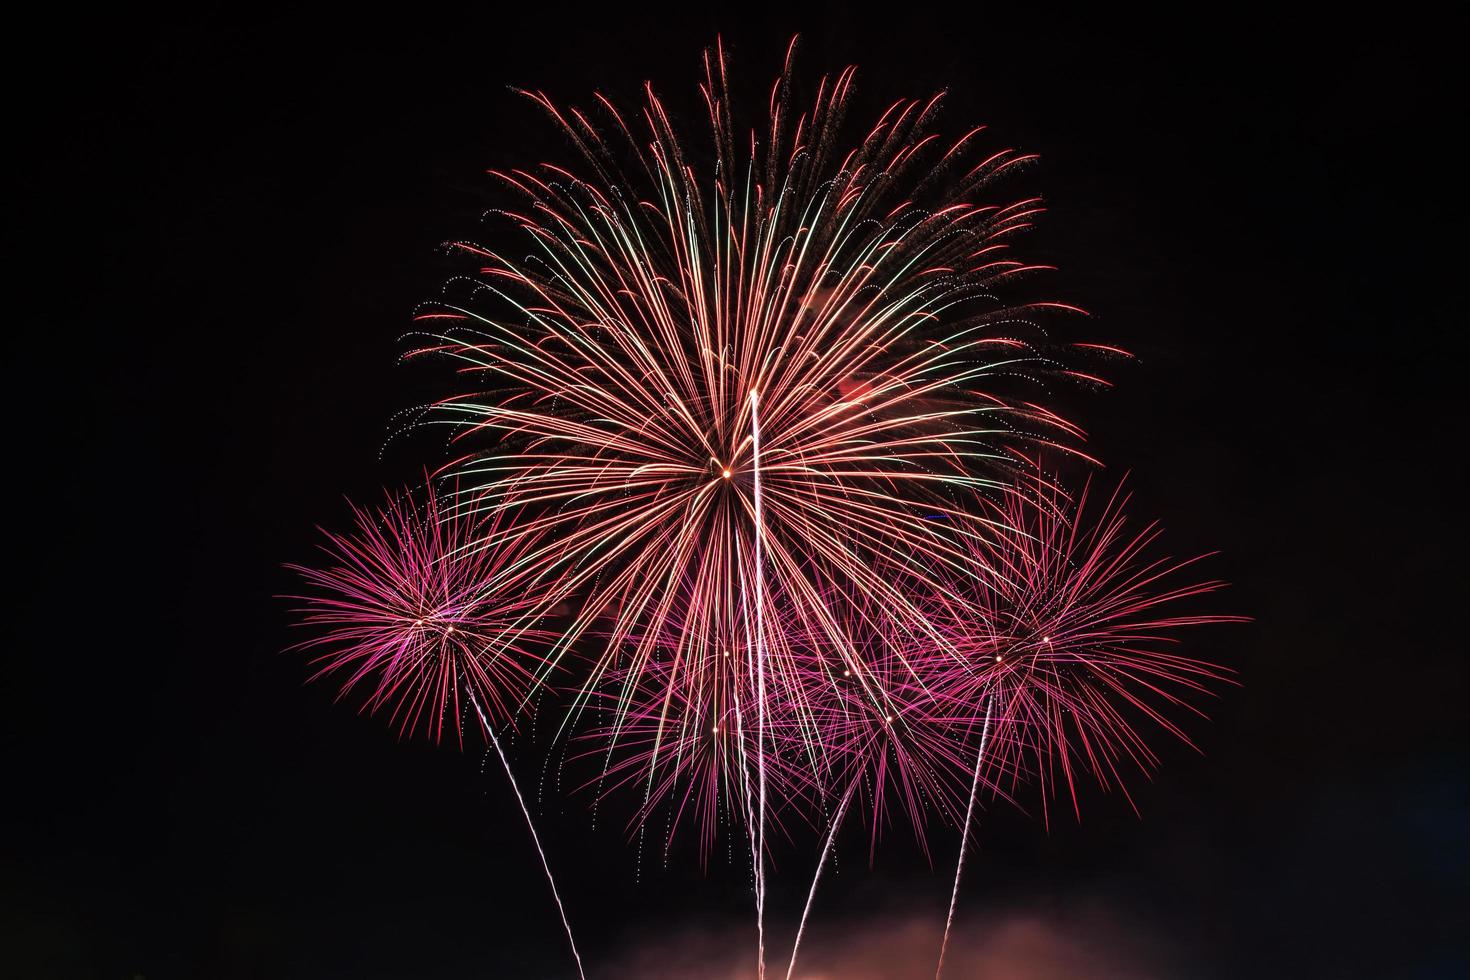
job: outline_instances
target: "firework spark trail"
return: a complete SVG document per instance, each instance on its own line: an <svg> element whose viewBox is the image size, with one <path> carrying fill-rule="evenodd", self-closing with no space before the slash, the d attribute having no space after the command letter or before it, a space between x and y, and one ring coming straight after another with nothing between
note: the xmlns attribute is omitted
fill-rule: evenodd
<svg viewBox="0 0 1470 980"><path fill-rule="evenodd" d="M764 655L764 630L763 519L760 470L760 434L757 390L751 390L749 398L751 417L755 564L754 575L756 590L756 620L755 657L756 669L758 804L756 835L757 848L756 879L758 926L758 978L765 977L764 916L765 890L764 855L764 837L766 802L765 738L766 718Z"/></svg>
<svg viewBox="0 0 1470 980"><path fill-rule="evenodd" d="M859 783L855 780L849 786L834 815L816 867L806 903L801 917L794 942L785 980L791 980L806 925L814 900L821 874L853 793Z"/></svg>
<svg viewBox="0 0 1470 980"><path fill-rule="evenodd" d="M744 724L737 697L734 703L737 731L737 750L740 754L740 770L746 816L746 832L751 852L753 884L756 892L758 943L758 977L763 976L764 964L763 919L763 901L760 876L761 860L760 843L757 833L758 822L753 811L752 802L753 794L750 786L749 763L745 747Z"/></svg>
<svg viewBox="0 0 1470 980"><path fill-rule="evenodd" d="M587 980L563 904L558 892L550 866L537 834L531 815L518 786L516 779L494 731L471 690L468 696L476 711L484 731L492 744L506 774L525 819L531 837L539 857L559 913L581 980Z"/></svg>
<svg viewBox="0 0 1470 980"><path fill-rule="evenodd" d="M965 853L969 840L970 826L990 729L994 698L993 693L987 700L985 717L979 749L977 755L972 786L962 831L955 878L935 976L936 980L940 980L957 901L958 891Z"/></svg>

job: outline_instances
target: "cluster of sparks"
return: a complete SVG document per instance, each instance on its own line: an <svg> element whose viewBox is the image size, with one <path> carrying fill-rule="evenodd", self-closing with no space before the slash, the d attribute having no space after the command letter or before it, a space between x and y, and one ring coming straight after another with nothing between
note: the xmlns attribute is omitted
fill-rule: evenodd
<svg viewBox="0 0 1470 980"><path fill-rule="evenodd" d="M455 242L479 267L465 290L420 312L411 356L455 364L458 391L427 408L426 422L448 426L457 451L421 495L397 493L378 511L356 510L356 532L326 537L327 565L298 569L308 586L300 602L317 665L401 728L461 739L468 717L487 735L551 702L565 706L558 732L596 762L593 793L632 792L635 829L659 822L669 839L691 829L705 858L725 827L749 845L763 947L768 830L815 828L823 843L805 910L846 816L861 812L873 831L896 818L913 827L923 847L931 816L957 826L967 841L978 797L1025 802L1033 785L1044 817L1085 778L1125 792L1127 775L1154 768L1151 731L1187 739L1179 723L1228 671L1177 652L1177 629L1228 618L1188 613L1186 601L1220 587L1152 554L1157 528L1131 531L1116 491L1093 517L1086 487L1074 495L1041 469L1041 454L1080 457L1081 430L1041 404L1050 382L1106 383L1068 361L1125 353L1108 345L1048 343L1042 319L1078 309L1057 302L1005 303L1004 286L1042 268L1011 257L1011 242L1041 211L1038 199L997 197L997 182L1031 158L1008 149L980 152L980 129L946 139L933 130L940 98L896 102L855 141L843 142L855 69L821 80L805 110L792 97L791 55L771 91L768 123L745 133L734 122L722 48L705 54L702 94L712 140L696 152L650 87L639 113L628 116L600 93L588 112L533 94L581 154L580 172L552 164L494 173L521 201L501 213L522 230L530 254Z"/></svg>
<svg viewBox="0 0 1470 980"><path fill-rule="evenodd" d="M499 594L485 590L519 557L517 548L480 549L467 546L482 533L494 533L494 526L442 511L438 497L430 493L420 503L412 493L389 494L383 506L373 509L353 506L355 532L344 534L325 531L321 551L328 561L318 566L290 565L310 590L299 598L302 624L314 628L312 637L295 648L313 655L318 668L312 679L330 675L340 679L342 696L365 689L368 711L385 710L402 736L421 731L439 742L448 730L463 745L464 720L473 697L499 718L508 717L515 707L511 692L524 689L539 663L533 651L548 635L528 624L526 617L537 610L534 596Z"/></svg>

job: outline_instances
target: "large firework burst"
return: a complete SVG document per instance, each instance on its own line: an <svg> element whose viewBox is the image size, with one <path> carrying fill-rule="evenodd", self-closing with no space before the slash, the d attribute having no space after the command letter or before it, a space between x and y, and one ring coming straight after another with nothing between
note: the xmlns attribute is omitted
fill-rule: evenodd
<svg viewBox="0 0 1470 980"><path fill-rule="evenodd" d="M1043 359L1016 336L1052 302L1008 306L995 293L1002 282L1038 268L1011 257L1008 244L1041 210L1035 198L994 199L996 182L1030 158L1008 149L976 153L978 129L944 141L932 129L940 98L895 103L849 148L841 140L854 69L821 81L808 109L794 108L789 64L773 90L767 123L746 134L733 122L722 50L706 53L702 91L710 132L709 153L690 151L653 90L632 120L599 94L595 116L534 94L583 156L581 173L555 165L498 174L525 202L508 214L530 236L530 256L459 242L481 265L465 301L442 303L419 318L435 331L415 353L450 356L477 390L434 405L434 417L457 428L463 511L514 515L499 532L507 541L540 536L522 567L557 602L576 596L576 609L554 661L605 622L603 649L580 688L583 700L609 684L627 719L665 718L692 687L752 716L782 699L801 712L811 666L833 679L845 674L881 703L890 691L857 652L848 617L825 597L858 593L941 644L910 592L874 569L902 564L908 580L933 585L971 553L956 519L974 489L1006 484L1016 442L1071 437L1075 429L1034 402L1005 394L1011 376L1043 368ZM800 664L777 620L824 639L822 661ZM735 638L748 658L731 682L725 655Z"/></svg>

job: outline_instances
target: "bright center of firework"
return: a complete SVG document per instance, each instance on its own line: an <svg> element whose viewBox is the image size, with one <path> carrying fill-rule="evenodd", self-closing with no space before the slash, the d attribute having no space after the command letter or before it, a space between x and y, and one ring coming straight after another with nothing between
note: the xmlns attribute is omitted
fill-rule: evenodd
<svg viewBox="0 0 1470 980"><path fill-rule="evenodd" d="M732 471L727 468L722 470L722 477L725 479L729 479L732 475Z"/></svg>

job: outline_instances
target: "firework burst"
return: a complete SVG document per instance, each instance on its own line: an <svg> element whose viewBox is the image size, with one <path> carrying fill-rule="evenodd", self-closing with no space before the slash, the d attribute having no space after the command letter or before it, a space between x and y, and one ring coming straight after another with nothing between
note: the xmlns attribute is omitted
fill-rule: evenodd
<svg viewBox="0 0 1470 980"><path fill-rule="evenodd" d="M959 584L930 616L952 635L956 669L944 671L934 687L943 701L976 707L994 698L997 734L991 756L995 779L1019 790L1019 782L1032 777L1042 785L1043 816L1049 815L1048 801L1062 789L1079 817L1077 787L1081 776L1127 795L1127 776L1156 768L1159 758L1149 747L1148 728L1192 744L1180 722L1180 714L1204 717L1197 703L1232 678L1228 668L1180 653L1177 633L1186 627L1240 621L1240 617L1188 612L1189 601L1224 588L1223 581L1191 579L1191 568L1207 555L1180 561L1152 554L1162 530L1154 522L1132 530L1125 512L1129 497L1119 485L1092 515L1090 484L1073 501L1054 485L1038 478L1005 497L1001 517L990 525L992 540L977 557L986 571L983 583Z"/></svg>
<svg viewBox="0 0 1470 980"><path fill-rule="evenodd" d="M422 732L438 742L448 727L462 745L468 695L475 695L491 714L504 718L534 677L541 660L530 649L550 635L526 623L526 614L538 606L536 595L500 589L500 582L526 547L474 548L469 546L495 527L465 516L443 513L436 494L388 493L385 504L372 510L351 504L355 527L349 534L323 530L325 562L318 566L289 565L309 589L297 599L299 623L317 634L292 648L313 654L313 680L329 676L341 679L339 698L362 692L364 711L386 711L402 736Z"/></svg>
<svg viewBox="0 0 1470 980"><path fill-rule="evenodd" d="M1117 788L1129 799L1126 775L1150 772L1159 762L1144 732L1150 727L1193 745L1174 717L1181 711L1204 717L1194 702L1231 679L1231 672L1217 664L1178 653L1176 632L1185 627L1241 621L1241 617L1175 612L1176 607L1224 587L1219 580L1190 580L1186 573L1199 558L1177 561L1151 555L1160 531L1155 523L1131 533L1125 513L1128 497L1119 485L1094 519L1087 511L1090 483L1073 502L1057 486L1038 477L1007 496L990 544L977 558L988 572L981 584L944 595L931 615L956 637L940 662L955 654L951 667L934 671L939 700L985 716L981 742L974 759L972 792L961 832L960 852L936 979L942 971L977 794L985 782L1016 793L1023 778L1038 780L1043 818L1049 820L1051 798L1062 787L1079 818L1078 781L1088 775L1105 789Z"/></svg>
<svg viewBox="0 0 1470 980"><path fill-rule="evenodd" d="M554 602L575 601L575 611L550 661L556 664L583 637L605 631L603 651L579 688L578 710L609 685L623 718L606 729L615 744L626 722L674 716L674 702L725 697L750 720L781 700L803 713L812 669L833 680L845 675L880 703L892 695L857 652L849 617L824 597L858 593L940 644L913 595L875 569L902 565L906 580L936 586L943 571L967 566L960 507L977 488L1006 486L1018 444L1072 439L1077 429L1039 405L1006 392L1020 375L1048 370L1048 362L1021 339L1056 302L1008 305L996 293L1005 282L1041 268L1010 257L1010 241L1040 213L1038 200L994 198L996 183L1031 158L1008 149L977 153L978 129L944 140L933 129L940 98L895 103L850 145L841 136L855 70L822 80L809 107L795 107L789 65L773 88L768 121L745 134L733 122L723 51L706 54L702 94L711 133L707 153L689 151L653 90L635 116L597 94L595 113L562 108L531 92L582 154L581 173L554 165L496 173L525 203L507 215L527 233L533 250L523 259L468 242L455 245L481 264L463 302L442 303L420 315L424 341L411 355L448 357L473 391L433 405L432 418L453 427L465 453L450 467L465 485L460 510L509 516L498 536L510 542L534 538L521 572ZM777 621L822 639L823 659L800 662ZM654 666L662 637L688 637L667 666ZM743 650L745 684L731 684L725 652ZM825 732L809 717L801 725L816 740Z"/></svg>
<svg viewBox="0 0 1470 980"><path fill-rule="evenodd" d="M596 762L596 795L631 790L640 800L629 826L640 834L662 808L669 836L693 826L706 856L722 827L740 831L749 845L764 977L766 832L805 824L823 839L796 946L844 819L861 813L871 828L870 857L885 823L908 824L927 855L930 817L962 828L946 943L978 799L1017 801L1038 783L1044 819L1064 791L1075 809L1083 777L1112 790L1156 765L1149 728L1188 740L1178 718L1230 672L1175 651L1177 629L1234 618L1173 611L1221 584L1186 580L1189 563L1151 558L1157 528L1128 531L1121 491L1095 517L1035 471L1041 450L1076 454L1082 432L1036 398L1037 380L1108 384L1061 363L1038 321L1074 306L1003 299L1013 281L1044 268L1011 256L1011 243L1041 212L1038 199L1005 194L1004 179L1032 158L1010 149L980 150L980 128L944 138L935 127L941 97L895 102L868 127L848 130L854 68L820 80L810 101L794 98L790 51L758 127L736 124L722 47L706 52L700 89L709 138L687 142L651 85L633 112L598 94L587 112L526 92L559 126L581 161L492 172L520 202L497 213L522 231L526 251L454 242L479 268L418 314L411 357L453 363L458 393L429 406L424 419L450 428L454 454L434 477L453 479L445 496L394 495L377 511L354 508L355 532L327 535L325 567L302 568L301 621L321 632L299 646L371 712L386 710L401 733L462 734L472 708L531 820L494 730L528 710L541 692L566 687L570 707L558 731ZM1073 343L1074 356L1128 356L1112 345Z"/></svg>
<svg viewBox="0 0 1470 980"><path fill-rule="evenodd" d="M495 730L495 714L504 715L533 681L536 658L527 649L551 637L527 622L528 611L541 608L538 597L522 588L513 591L505 586L506 577L531 543L523 538L497 548L469 547L484 535L495 536L496 526L465 514L443 512L438 495L428 489L421 504L410 490L388 494L385 505L373 511L352 505L356 528L345 535L324 530L326 563L319 567L291 565L310 589L297 597L299 623L318 634L294 648L313 653L318 670L312 677L343 676L339 698L365 688L364 710L373 713L386 708L403 737L420 730L440 742L447 720L462 747L465 715L470 711L504 769L545 872L580 975L582 962L540 838Z"/></svg>

